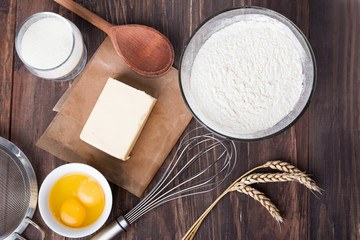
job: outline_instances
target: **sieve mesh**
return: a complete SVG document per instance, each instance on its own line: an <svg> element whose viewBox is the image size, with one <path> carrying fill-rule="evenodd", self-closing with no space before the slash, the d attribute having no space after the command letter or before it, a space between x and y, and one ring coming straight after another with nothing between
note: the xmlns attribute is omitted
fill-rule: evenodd
<svg viewBox="0 0 360 240"><path fill-rule="evenodd" d="M14 231L18 227L25 217L29 205L31 193L29 178L23 165L15 155L7 149L0 146L0 239L4 239Z"/></svg>

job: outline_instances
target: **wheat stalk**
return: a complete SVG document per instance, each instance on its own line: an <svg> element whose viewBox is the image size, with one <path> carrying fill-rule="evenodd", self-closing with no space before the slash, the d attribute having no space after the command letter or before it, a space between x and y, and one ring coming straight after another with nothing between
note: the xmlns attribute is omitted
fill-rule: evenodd
<svg viewBox="0 0 360 240"><path fill-rule="evenodd" d="M229 192L233 191L237 191L246 194L250 196L261 203L278 222L283 222L282 218L280 215L279 211L273 203L261 192L249 186L249 185L257 183L279 182L296 181L306 186L309 189L321 193L321 190L315 183L311 178L294 166L286 162L277 160L275 161L269 161L264 164L254 168L249 171L240 177L229 186L208 208L199 218L188 231L182 239L183 240L189 240L193 239L198 229L205 218L208 214L222 198L224 196ZM278 170L283 173L265 173L249 174L258 169L262 169L263 168L269 168Z"/></svg>
<svg viewBox="0 0 360 240"><path fill-rule="evenodd" d="M268 211L275 220L281 223L283 222L283 220L281 216L277 207L271 202L269 198L265 196L265 194L249 186L240 184L237 184L231 188L230 191L237 191L241 193L243 193L251 197L261 203Z"/></svg>

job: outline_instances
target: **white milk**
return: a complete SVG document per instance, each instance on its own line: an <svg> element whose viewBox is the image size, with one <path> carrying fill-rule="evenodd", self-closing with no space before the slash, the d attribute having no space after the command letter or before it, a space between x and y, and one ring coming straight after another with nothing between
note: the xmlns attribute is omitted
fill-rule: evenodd
<svg viewBox="0 0 360 240"><path fill-rule="evenodd" d="M25 21L23 28L25 29L24 32L19 40L19 54L29 70L39 77L50 79L56 79L63 80L78 70L80 65L84 66L84 55L85 53L84 46L81 34L77 27L71 22L55 14L44 13L45 17L43 17L40 12L38 21L30 18L28 25ZM34 18L38 17L34 14ZM19 32L23 31L21 28Z"/></svg>

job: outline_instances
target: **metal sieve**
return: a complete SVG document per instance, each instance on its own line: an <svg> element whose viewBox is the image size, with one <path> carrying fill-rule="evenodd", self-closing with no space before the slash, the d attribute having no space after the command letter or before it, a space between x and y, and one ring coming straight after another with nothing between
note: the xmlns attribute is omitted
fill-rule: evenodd
<svg viewBox="0 0 360 240"><path fill-rule="evenodd" d="M13 239L25 239L20 235L25 229L29 223L31 224L40 231L43 239L44 239L44 233L38 225L31 220L31 218L35 211L37 200L37 193L38 189L35 174L30 162L21 150L12 143L4 138L0 137L0 239L4 239L8 240Z"/></svg>

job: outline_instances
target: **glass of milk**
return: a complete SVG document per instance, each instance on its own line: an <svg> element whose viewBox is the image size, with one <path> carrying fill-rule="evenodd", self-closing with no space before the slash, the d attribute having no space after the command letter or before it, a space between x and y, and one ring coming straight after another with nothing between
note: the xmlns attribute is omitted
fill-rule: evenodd
<svg viewBox="0 0 360 240"><path fill-rule="evenodd" d="M29 71L41 78L59 81L65 81L75 78L82 70L86 64L87 54L86 48L81 34L78 28L70 21L57 14L49 12L40 12L31 16L22 23L17 32L15 40L15 46L18 55Z"/></svg>

